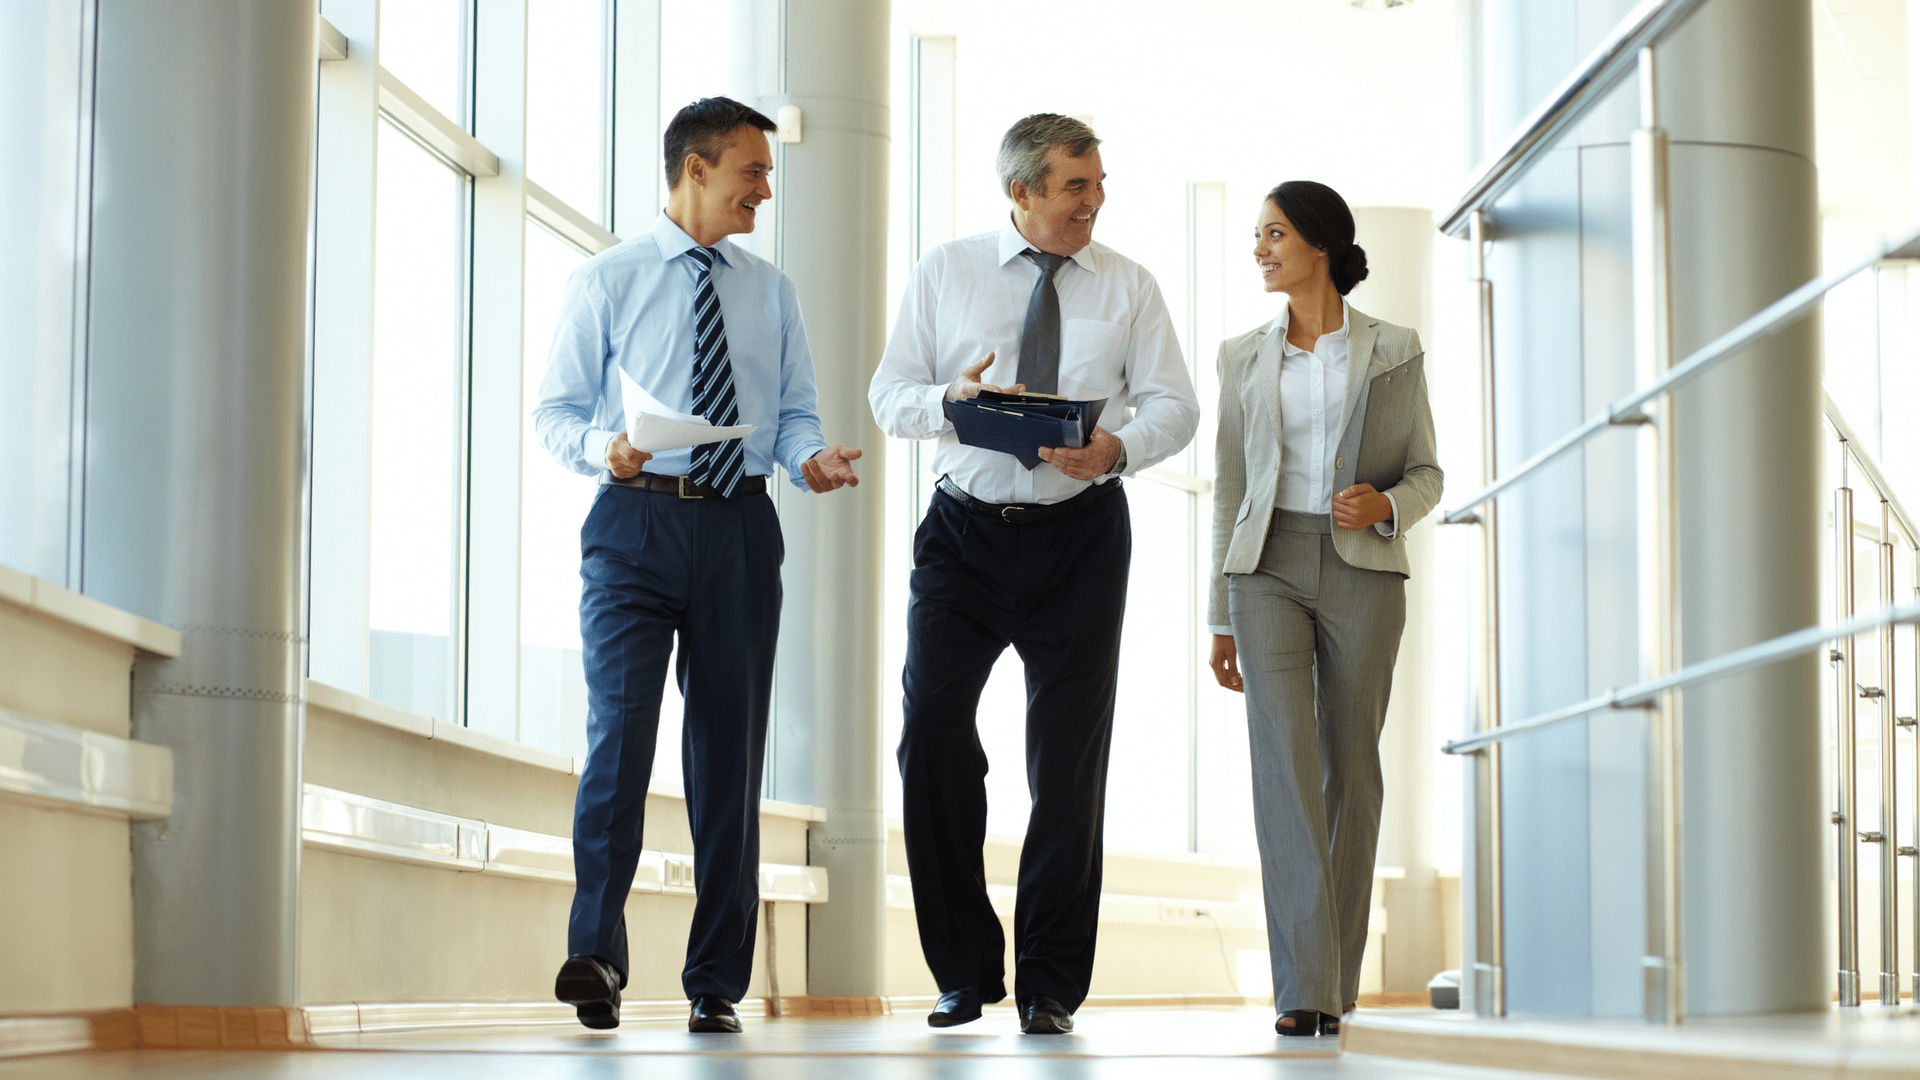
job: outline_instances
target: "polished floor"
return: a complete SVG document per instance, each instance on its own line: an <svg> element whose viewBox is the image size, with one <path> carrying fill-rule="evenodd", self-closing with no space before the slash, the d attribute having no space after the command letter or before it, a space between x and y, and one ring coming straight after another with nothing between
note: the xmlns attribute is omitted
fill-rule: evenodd
<svg viewBox="0 0 1920 1080"><path fill-rule="evenodd" d="M0 1080L182 1080L188 1078L303 1080L627 1080L894 1080L1143 1080L1178 1076L1220 1080L1323 1077L1416 1080L1478 1076L1482 1071L1337 1054L1334 1040L1277 1038L1263 1009L1082 1009L1075 1034L1059 1037L1022 1037L1011 1009L990 1009L980 1022L936 1033L917 1015L857 1020L775 1019L751 1021L744 1035L695 1037L676 1024L632 1024L608 1035L557 1027L395 1033L328 1038L325 1050L276 1053L143 1051L48 1056L0 1063Z"/></svg>

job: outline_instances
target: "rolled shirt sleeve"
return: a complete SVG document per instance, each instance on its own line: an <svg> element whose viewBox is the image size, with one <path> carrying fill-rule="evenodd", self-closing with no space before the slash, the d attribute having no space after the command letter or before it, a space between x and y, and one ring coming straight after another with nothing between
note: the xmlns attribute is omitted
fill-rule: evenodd
<svg viewBox="0 0 1920 1080"><path fill-rule="evenodd" d="M618 432L594 427L595 414L603 393L609 308L591 275L577 271L569 279L558 314L547 365L532 414L537 438L559 465L578 474L595 475L605 468L607 445Z"/></svg>
<svg viewBox="0 0 1920 1080"><path fill-rule="evenodd" d="M816 377L795 288L790 280L782 277L780 298L782 343L779 428L774 447L774 457L787 469L791 483L803 490L807 487L801 467L827 446L818 416Z"/></svg>
<svg viewBox="0 0 1920 1080"><path fill-rule="evenodd" d="M944 249L936 249L915 268L903 295L895 326L869 388L869 402L878 427L889 437L914 440L936 438L951 428L942 408L948 383L938 377L934 319L939 276L944 263Z"/></svg>
<svg viewBox="0 0 1920 1080"><path fill-rule="evenodd" d="M1131 476L1177 453L1194 438L1200 419L1200 409L1169 313L1157 284L1149 279L1147 294L1132 325L1124 370L1134 415L1126 424L1110 430L1125 446L1126 465L1123 475Z"/></svg>

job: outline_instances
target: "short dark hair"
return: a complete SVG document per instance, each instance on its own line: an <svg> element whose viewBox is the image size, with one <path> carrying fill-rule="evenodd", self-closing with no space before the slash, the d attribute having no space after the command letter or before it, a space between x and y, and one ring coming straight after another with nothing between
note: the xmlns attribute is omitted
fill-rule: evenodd
<svg viewBox="0 0 1920 1080"><path fill-rule="evenodd" d="M676 188L682 177L687 154L695 153L708 163L717 163L731 142L731 135L742 126L751 126L762 131L775 131L776 123L752 107L726 97L717 96L700 99L679 110L667 127L664 138L664 164L669 190Z"/></svg>
<svg viewBox="0 0 1920 1080"><path fill-rule="evenodd" d="M997 158L997 169L1004 193L1012 197L1012 183L1019 181L1034 195L1045 195L1051 166L1045 158L1055 146L1062 147L1070 158L1078 159L1097 148L1101 141L1084 121L1059 114L1042 113L1028 116L1018 121L1005 133Z"/></svg>
<svg viewBox="0 0 1920 1080"><path fill-rule="evenodd" d="M1298 180L1281 183L1266 197L1276 205L1300 237L1310 245L1326 253L1331 281L1340 295L1345 296L1369 274L1365 250L1355 243L1356 225L1348 204L1333 188L1315 181Z"/></svg>

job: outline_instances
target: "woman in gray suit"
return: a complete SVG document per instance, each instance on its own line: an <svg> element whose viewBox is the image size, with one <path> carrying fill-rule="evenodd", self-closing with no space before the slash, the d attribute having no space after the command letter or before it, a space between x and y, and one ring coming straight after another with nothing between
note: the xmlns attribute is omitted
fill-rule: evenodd
<svg viewBox="0 0 1920 1080"><path fill-rule="evenodd" d="M1259 209L1253 253L1267 291L1287 294L1287 304L1271 323L1223 343L1219 356L1220 398L1210 614L1213 671L1220 685L1247 695L1256 818L1279 1034L1333 1034L1357 998L1382 800L1378 745L1405 616L1406 530L1435 507L1443 487L1417 334L1351 308L1344 296L1369 273L1351 212L1333 189L1307 180L1275 187Z"/></svg>

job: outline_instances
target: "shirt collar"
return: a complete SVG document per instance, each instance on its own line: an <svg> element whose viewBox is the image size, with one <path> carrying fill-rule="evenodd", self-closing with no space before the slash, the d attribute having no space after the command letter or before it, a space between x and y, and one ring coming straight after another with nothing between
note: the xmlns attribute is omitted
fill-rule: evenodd
<svg viewBox="0 0 1920 1080"><path fill-rule="evenodd" d="M669 262L698 246L695 241L662 211L654 224L651 234L661 253L664 262ZM732 244L724 238L713 245L721 262L731 268L735 262Z"/></svg>
<svg viewBox="0 0 1920 1080"><path fill-rule="evenodd" d="M1308 351L1300 349L1286 340L1286 334L1290 324L1290 305L1283 305L1280 311L1270 325L1270 330L1280 333L1283 354L1289 350L1304 353ZM1339 330L1322 335L1323 339L1332 339L1345 340L1348 336L1352 318L1350 306L1343 296L1341 303L1342 307L1342 324Z"/></svg>
<svg viewBox="0 0 1920 1080"><path fill-rule="evenodd" d="M1009 220L999 233L998 265L1004 266L1033 246L1019 231L1009 215ZM1091 242L1069 258L1079 267L1089 272L1097 272L1097 266L1093 250L1094 246Z"/></svg>

